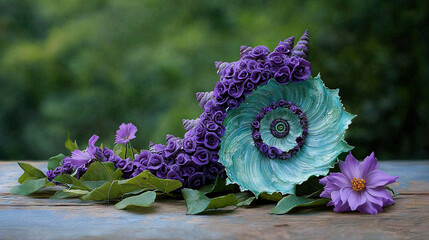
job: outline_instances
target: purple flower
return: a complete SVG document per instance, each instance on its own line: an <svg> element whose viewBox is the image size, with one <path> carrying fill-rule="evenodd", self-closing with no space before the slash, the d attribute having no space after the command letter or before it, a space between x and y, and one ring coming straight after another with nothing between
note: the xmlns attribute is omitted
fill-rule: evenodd
<svg viewBox="0 0 429 240"><path fill-rule="evenodd" d="M393 183L396 181L397 177L390 176L383 172L378 170L379 166L373 152L370 156L365 158L363 162L360 162L355 159L350 152L345 161L339 161L340 173L332 173L328 176L321 179L320 183L326 187L320 196L332 199L327 205L333 205L336 212L356 211L372 214L376 214L382 210L382 207L390 205L394 203L392 196L385 190L385 185Z"/></svg>
<svg viewBox="0 0 429 240"><path fill-rule="evenodd" d="M288 66L287 66L280 68L274 75L274 77L277 81L278 83L285 84L289 83L291 80L291 75L290 70Z"/></svg>
<svg viewBox="0 0 429 240"><path fill-rule="evenodd" d="M223 171L224 170L222 165L221 164L217 162L214 162L204 167L203 171L207 179L211 181L215 180L219 173Z"/></svg>
<svg viewBox="0 0 429 240"><path fill-rule="evenodd" d="M259 149L261 152L262 153L265 155L267 154L269 146L267 144L263 143L262 143L259 148Z"/></svg>
<svg viewBox="0 0 429 240"><path fill-rule="evenodd" d="M285 55L281 53L277 52L272 52L274 53L269 54L268 58L273 66L278 66L276 67L283 66L285 62Z"/></svg>
<svg viewBox="0 0 429 240"><path fill-rule="evenodd" d="M265 70L270 71L272 67L271 63L267 61L259 61L257 67L257 69L261 70Z"/></svg>
<svg viewBox="0 0 429 240"><path fill-rule="evenodd" d="M266 56L270 53L269 49L265 46L256 46L258 47L253 48L251 52L249 54L251 57L256 58L262 58Z"/></svg>
<svg viewBox="0 0 429 240"><path fill-rule="evenodd" d="M215 96L219 96L225 93L227 90L226 86L224 85L222 81L218 81L215 86L214 91L215 92L213 92Z"/></svg>
<svg viewBox="0 0 429 240"><path fill-rule="evenodd" d="M50 182L51 181L57 176L54 172L53 170L48 170L46 173L47 178Z"/></svg>
<svg viewBox="0 0 429 240"><path fill-rule="evenodd" d="M279 149L275 147L269 147L268 153L268 157L271 159L273 159L281 155L282 153L283 152Z"/></svg>
<svg viewBox="0 0 429 240"><path fill-rule="evenodd" d="M197 147L195 154L192 157L193 162L201 166L205 165L210 161L211 157L211 153L206 149L202 147Z"/></svg>
<svg viewBox="0 0 429 240"><path fill-rule="evenodd" d="M187 153L191 153L195 152L196 146L196 142L191 138L185 138L183 142L183 147L184 151L189 152Z"/></svg>
<svg viewBox="0 0 429 240"><path fill-rule="evenodd" d="M311 63L304 59L300 58L299 60L299 64L293 68L291 75L292 75L292 82L298 82L307 80L310 76L311 75L312 67Z"/></svg>
<svg viewBox="0 0 429 240"><path fill-rule="evenodd" d="M249 71L253 71L257 69L258 62L249 59L248 61L247 59L247 68Z"/></svg>
<svg viewBox="0 0 429 240"><path fill-rule="evenodd" d="M208 131L212 132L216 131L219 127L218 124L217 124L213 121L209 121L206 126Z"/></svg>
<svg viewBox="0 0 429 240"><path fill-rule="evenodd" d="M226 118L226 114L225 112L218 110L220 111L216 111L213 115L213 119L216 123L221 124L222 124L224 119Z"/></svg>
<svg viewBox="0 0 429 240"><path fill-rule="evenodd" d="M193 174L199 170L199 165L198 165L192 161L190 161L186 163L186 164L181 167L181 175L185 177L191 176Z"/></svg>
<svg viewBox="0 0 429 240"><path fill-rule="evenodd" d="M167 158L171 156L174 156L178 151L181 147L179 143L175 140L174 139L170 141L169 141L166 148L164 152L165 152L165 157Z"/></svg>
<svg viewBox="0 0 429 240"><path fill-rule="evenodd" d="M128 143L131 139L135 139L136 137L135 135L137 131L138 131L136 126L131 123L125 124L126 123L122 123L116 133L116 139L115 143L124 143L124 144Z"/></svg>
<svg viewBox="0 0 429 240"><path fill-rule="evenodd" d="M132 172L134 166L132 162L129 161L129 158L125 159L123 159L119 160L116 164L116 167L122 170L122 172L127 173Z"/></svg>
<svg viewBox="0 0 429 240"><path fill-rule="evenodd" d="M203 124L201 123L197 125L194 129L195 135L195 139L197 143L204 143L204 139L206 132L206 130Z"/></svg>
<svg viewBox="0 0 429 240"><path fill-rule="evenodd" d="M103 150L103 154L105 158L105 159L109 159L110 157L114 155L114 151L109 149L110 148L104 147Z"/></svg>
<svg viewBox="0 0 429 240"><path fill-rule="evenodd" d="M139 153L134 160L135 165L139 167L147 167L147 165L149 161L150 157L153 154L150 151L146 150L144 150Z"/></svg>
<svg viewBox="0 0 429 240"><path fill-rule="evenodd" d="M66 162L64 163L63 161L62 168L62 173L66 173L70 174L72 173L74 169L73 170L73 166L70 162Z"/></svg>
<svg viewBox="0 0 429 240"><path fill-rule="evenodd" d="M258 129L260 128L260 122L256 120L251 123L251 124L253 128Z"/></svg>
<svg viewBox="0 0 429 240"><path fill-rule="evenodd" d="M157 170L155 175L159 178L165 178L167 174L168 170L167 166L164 164L162 164L158 170Z"/></svg>
<svg viewBox="0 0 429 240"><path fill-rule="evenodd" d="M183 165L187 163L189 160L190 162L190 156L188 154L184 153L180 153L177 155L176 162L179 165Z"/></svg>
<svg viewBox="0 0 429 240"><path fill-rule="evenodd" d="M131 177L134 177L138 175L145 170L144 168L140 167L138 167L138 169L137 167L131 175Z"/></svg>
<svg viewBox="0 0 429 240"><path fill-rule="evenodd" d="M181 181L183 184L184 180L180 175L179 173L173 170L171 170L167 173L167 177L168 179L177 180Z"/></svg>
<svg viewBox="0 0 429 240"><path fill-rule="evenodd" d="M188 178L188 186L191 188L198 188L204 185L205 183L205 177L203 173L201 172L197 172L193 174Z"/></svg>
<svg viewBox="0 0 429 240"><path fill-rule="evenodd" d="M157 154L152 154L150 157L148 164L148 169L151 170L158 170L161 166L163 163L163 157L161 155Z"/></svg>
<svg viewBox="0 0 429 240"><path fill-rule="evenodd" d="M228 107L231 109L235 109L239 107L239 102L235 99L229 99L228 102Z"/></svg>
<svg viewBox="0 0 429 240"><path fill-rule="evenodd" d="M256 84L261 80L262 76L262 72L259 70L256 70L252 71L252 72L249 79L248 78L248 82L249 80L253 83Z"/></svg>
<svg viewBox="0 0 429 240"><path fill-rule="evenodd" d="M78 167L76 173L76 178L79 179L83 176L88 169L89 168L85 165L81 165L83 166Z"/></svg>
<svg viewBox="0 0 429 240"><path fill-rule="evenodd" d="M112 155L114 156L109 157L108 161L114 163L116 166L116 163L120 160L122 159L118 156L116 155Z"/></svg>
<svg viewBox="0 0 429 240"><path fill-rule="evenodd" d="M244 84L244 94L247 95L248 95L252 93L253 89L255 89L255 85L251 79L249 79L245 81Z"/></svg>
<svg viewBox="0 0 429 240"><path fill-rule="evenodd" d="M228 93L229 95L234 98L238 98L243 94L244 88L242 83L233 83L229 85Z"/></svg>
<svg viewBox="0 0 429 240"><path fill-rule="evenodd" d="M216 134L212 132L208 132L205 136L204 143L205 146L210 149L216 149L218 146L220 142L220 138Z"/></svg>
<svg viewBox="0 0 429 240"><path fill-rule="evenodd" d="M152 144L154 145L150 146L150 152L155 153L161 155L165 154L164 153L164 149L165 151L166 146L161 144Z"/></svg>
<svg viewBox="0 0 429 240"><path fill-rule="evenodd" d="M252 134L253 138L253 139L257 140L261 139L261 133L257 131L256 131Z"/></svg>

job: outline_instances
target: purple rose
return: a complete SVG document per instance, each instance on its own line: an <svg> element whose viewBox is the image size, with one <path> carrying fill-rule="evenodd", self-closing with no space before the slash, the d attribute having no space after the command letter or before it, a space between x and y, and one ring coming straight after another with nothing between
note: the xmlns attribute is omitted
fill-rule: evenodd
<svg viewBox="0 0 429 240"><path fill-rule="evenodd" d="M161 144L155 144L151 146L150 145L150 150L153 154L154 153L161 155L164 155L164 151L166 147L167 146L165 146Z"/></svg>
<svg viewBox="0 0 429 240"><path fill-rule="evenodd" d="M258 141L254 141L255 147L259 149L260 148L262 144L262 140L256 140Z"/></svg>
<svg viewBox="0 0 429 240"><path fill-rule="evenodd" d="M273 102L271 103L270 104L270 108L274 110L278 108L278 107L277 103Z"/></svg>
<svg viewBox="0 0 429 240"><path fill-rule="evenodd" d="M103 150L103 154L105 158L105 159L109 159L109 157L114 155L114 151L109 149L110 148L104 147Z"/></svg>
<svg viewBox="0 0 429 240"><path fill-rule="evenodd" d="M181 174L181 168L178 164L174 164L169 166L169 170L174 171L180 174Z"/></svg>
<svg viewBox="0 0 429 240"><path fill-rule="evenodd" d="M184 153L180 153L177 155L176 162L179 165L183 165L187 163L190 159L190 156L188 154Z"/></svg>
<svg viewBox="0 0 429 240"><path fill-rule="evenodd" d="M199 165L191 161L190 161L181 167L181 175L185 177L191 176L193 174L199 170Z"/></svg>
<svg viewBox="0 0 429 240"><path fill-rule="evenodd" d="M206 149L202 147L197 147L195 154L192 157L193 162L194 162L200 166L205 165L210 161L211 157L211 153Z"/></svg>
<svg viewBox="0 0 429 240"><path fill-rule="evenodd" d="M116 164L116 167L122 170L122 172L127 173L131 172L133 169L133 164L127 159L123 159L119 160Z"/></svg>
<svg viewBox="0 0 429 240"><path fill-rule="evenodd" d="M269 148L267 144L263 143L262 143L259 148L259 149L264 155L267 154L268 150L268 148Z"/></svg>
<svg viewBox="0 0 429 240"><path fill-rule="evenodd" d="M166 159L167 158L171 156L174 156L178 151L181 147L179 143L175 140L173 139L169 141L165 150L164 149L165 155Z"/></svg>
<svg viewBox="0 0 429 240"><path fill-rule="evenodd" d="M213 121L209 121L206 126L208 131L212 132L216 131L219 127L218 124L217 124Z"/></svg>
<svg viewBox="0 0 429 240"><path fill-rule="evenodd" d="M216 85L213 92L214 96L219 96L223 94L227 91L227 89L222 81L218 81L216 84Z"/></svg>
<svg viewBox="0 0 429 240"><path fill-rule="evenodd" d="M255 120L255 122L254 120L251 124L253 128L258 129L260 128L260 122Z"/></svg>
<svg viewBox="0 0 429 240"><path fill-rule="evenodd" d="M220 142L220 138L214 133L213 132L209 132L205 135L204 144L205 146L210 149L213 149L217 148Z"/></svg>
<svg viewBox="0 0 429 240"><path fill-rule="evenodd" d="M205 183L205 177L203 173L201 172L196 172L189 177L187 182L189 187L192 188L198 188L204 185Z"/></svg>
<svg viewBox="0 0 429 240"><path fill-rule="evenodd" d="M233 83L229 86L228 93L229 95L234 98L238 98L242 95L244 90L243 85L242 83Z"/></svg>
<svg viewBox="0 0 429 240"><path fill-rule="evenodd" d="M202 124L202 123L198 124L194 129L195 135L195 139L197 143L204 143L204 138L206 133L206 129L205 128Z"/></svg>
<svg viewBox="0 0 429 240"><path fill-rule="evenodd" d="M245 60L240 60L236 62L234 66L236 67L236 71L235 74L237 74L237 70L240 70L247 69L247 61Z"/></svg>
<svg viewBox="0 0 429 240"><path fill-rule="evenodd" d="M264 85L264 84L268 83L268 81L272 78L272 74L271 71L262 71L261 76L261 78L259 82L260 85Z"/></svg>
<svg viewBox="0 0 429 240"><path fill-rule="evenodd" d="M304 145L305 141L305 138L301 137L303 136L298 136L295 140L298 144L298 145L300 148Z"/></svg>
<svg viewBox="0 0 429 240"><path fill-rule="evenodd" d="M61 166L56 167L53 171L53 173L57 176L63 173L63 170Z"/></svg>
<svg viewBox="0 0 429 240"><path fill-rule="evenodd" d="M295 114L297 112L298 108L296 105L291 105L290 108L291 112Z"/></svg>
<svg viewBox="0 0 429 240"><path fill-rule="evenodd" d="M277 52L284 54L286 54L290 53L290 51L289 47L282 42L281 41L277 47L276 47L274 51Z"/></svg>
<svg viewBox="0 0 429 240"><path fill-rule="evenodd" d="M221 124L223 123L223 121L226 117L226 113L222 111L216 111L213 116L213 119L216 123Z"/></svg>
<svg viewBox="0 0 429 240"><path fill-rule="evenodd" d="M263 113L259 113L258 115L257 113L256 119L257 121L261 121L263 119L264 115Z"/></svg>
<svg viewBox="0 0 429 240"><path fill-rule="evenodd" d="M244 84L244 95L248 95L252 93L253 89L255 89L255 84L251 81L253 80L249 79L245 81Z"/></svg>
<svg viewBox="0 0 429 240"><path fill-rule="evenodd" d="M171 170L167 173L167 178L170 179L174 180L178 180L183 183L184 181L184 179L180 176L178 172Z"/></svg>
<svg viewBox="0 0 429 240"><path fill-rule="evenodd" d="M193 153L195 151L196 147L196 142L191 138L185 138L183 142L183 147L184 151L188 152L189 153Z"/></svg>
<svg viewBox="0 0 429 240"><path fill-rule="evenodd" d="M70 163L68 162L64 163L63 161L62 172L62 173L66 173L70 174L73 173L73 165Z"/></svg>
<svg viewBox="0 0 429 240"><path fill-rule="evenodd" d="M252 60L248 59L250 60L247 60L247 69L251 72L257 69L257 67L258 63L256 61Z"/></svg>
<svg viewBox="0 0 429 240"><path fill-rule="evenodd" d="M261 80L262 76L262 72L259 70L256 70L252 71L252 72L249 79L252 83L256 84Z"/></svg>
<svg viewBox="0 0 429 240"><path fill-rule="evenodd" d="M275 147L269 147L268 153L268 157L271 159L273 159L282 154L282 151L279 149Z"/></svg>
<svg viewBox="0 0 429 240"><path fill-rule="evenodd" d="M307 80L310 76L312 68L312 67L311 63L304 59L299 58L299 65L295 66L292 72L292 82L298 82Z"/></svg>
<svg viewBox="0 0 429 240"><path fill-rule="evenodd" d="M155 175L159 178L165 178L167 174L168 170L167 166L165 164L161 164L160 168L157 170Z"/></svg>
<svg viewBox="0 0 429 240"><path fill-rule="evenodd" d="M102 149L98 147L94 147L93 149L92 147L90 154L95 157L95 158L100 160L104 160L104 156L103 151Z"/></svg>
<svg viewBox="0 0 429 240"><path fill-rule="evenodd" d="M225 94L217 96L215 96L215 102L217 105L221 105L225 104L228 100L229 98L227 94L225 92Z"/></svg>
<svg viewBox="0 0 429 240"><path fill-rule="evenodd" d="M234 63L232 63L228 65L224 70L222 74L222 77L226 79L230 79L234 76L235 70L233 66L234 66Z"/></svg>
<svg viewBox="0 0 429 240"><path fill-rule="evenodd" d="M274 53L269 54L268 58L273 66L278 66L276 67L283 66L285 62L285 55L281 53L277 52L272 52Z"/></svg>
<svg viewBox="0 0 429 240"><path fill-rule="evenodd" d="M219 173L223 171L224 170L222 165L221 164L217 162L214 162L204 167L203 171L207 179L211 181L215 180Z"/></svg>
<svg viewBox="0 0 429 240"><path fill-rule="evenodd" d="M48 170L46 173L46 175L49 181L51 181L57 176L54 172L53 170Z"/></svg>
<svg viewBox="0 0 429 240"><path fill-rule="evenodd" d="M252 49L252 48L244 45L240 47L240 58L244 59L245 58L250 57L249 55Z"/></svg>
<svg viewBox="0 0 429 240"><path fill-rule="evenodd" d="M290 82L291 80L291 75L290 70L288 66L286 66L281 68L274 74L274 78L278 81L277 82L281 84L286 84Z"/></svg>
<svg viewBox="0 0 429 240"><path fill-rule="evenodd" d="M259 61L257 67L257 69L261 70L270 71L272 67L271 63L267 61Z"/></svg>
<svg viewBox="0 0 429 240"><path fill-rule="evenodd" d="M147 169L140 167L139 167L135 169L131 175L131 177L134 177L138 175L145 170Z"/></svg>
<svg viewBox="0 0 429 240"><path fill-rule="evenodd" d="M207 101L205 105L204 106L204 111L208 113L212 110L211 109L215 107L215 101L216 100L212 99L208 101Z"/></svg>
<svg viewBox="0 0 429 240"><path fill-rule="evenodd" d="M79 167L78 167L76 171L76 178L79 179L83 176L88 169L88 167L84 165L83 165Z"/></svg>
<svg viewBox="0 0 429 240"><path fill-rule="evenodd" d="M119 156L115 155L111 156L108 160L110 162L114 163L116 165L119 160L121 160L121 158Z"/></svg>
<svg viewBox="0 0 429 240"><path fill-rule="evenodd" d="M252 135L254 140L260 140L261 138L261 133L257 131L255 131L255 133L254 131Z"/></svg>
<svg viewBox="0 0 429 240"><path fill-rule="evenodd" d="M266 56L270 53L269 49L265 46L258 46L254 48L253 48L249 55L254 58L262 58Z"/></svg>
<svg viewBox="0 0 429 240"><path fill-rule="evenodd" d="M161 166L163 163L163 157L161 155L157 154L152 154L150 157L148 164L148 169L151 170L158 170Z"/></svg>
<svg viewBox="0 0 429 240"><path fill-rule="evenodd" d="M225 131L225 126L221 125L215 132L219 137L222 137L224 135Z"/></svg>
<svg viewBox="0 0 429 240"><path fill-rule="evenodd" d="M138 154L134 160L134 163L139 167L146 167L150 158L150 156L153 154L150 151L146 150L142 151Z"/></svg>
<svg viewBox="0 0 429 240"><path fill-rule="evenodd" d="M229 99L228 102L228 107L231 109L235 109L239 107L239 102L235 99Z"/></svg>

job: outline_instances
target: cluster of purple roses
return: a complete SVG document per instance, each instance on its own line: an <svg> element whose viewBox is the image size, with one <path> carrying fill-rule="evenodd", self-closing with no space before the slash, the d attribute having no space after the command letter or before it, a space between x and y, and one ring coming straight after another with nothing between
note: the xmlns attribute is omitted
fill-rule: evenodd
<svg viewBox="0 0 429 240"><path fill-rule="evenodd" d="M282 159L288 159L298 152L302 147L308 134L308 122L307 118L305 114L300 108L288 101L284 100L279 100L277 103L273 102L268 106L262 109L260 113L256 116L255 120L251 123L252 135L255 145L263 155L267 156L271 159L277 158ZM302 134L295 139L297 145L287 151L283 151L273 146L269 146L263 142L260 131L260 123L264 116L273 110L278 108L288 108L293 114L297 115L300 120L300 124L303 130ZM270 127L272 134L276 137L280 138L284 137L288 134L289 128L289 124L285 121L280 121L283 119L276 119ZM282 123L284 126L284 131L280 132L276 128L278 123Z"/></svg>
<svg viewBox="0 0 429 240"><path fill-rule="evenodd" d="M292 48L294 41L294 36L280 42L272 53L266 46L258 46L254 48L242 46L240 50L240 61L230 63L222 62L215 62L218 69L218 73L221 77L214 90L214 95L217 105L232 109L238 108L245 99L245 96L249 95L257 86L266 84L273 77L279 84L287 84L290 82L299 82L307 80L310 76L312 66L310 62L304 59L308 54L308 32L306 31L296 46Z"/></svg>

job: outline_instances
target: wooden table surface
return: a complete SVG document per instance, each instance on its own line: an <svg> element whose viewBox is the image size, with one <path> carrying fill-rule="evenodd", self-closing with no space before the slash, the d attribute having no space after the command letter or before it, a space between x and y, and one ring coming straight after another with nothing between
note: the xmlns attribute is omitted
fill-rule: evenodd
<svg viewBox="0 0 429 240"><path fill-rule="evenodd" d="M304 211L286 215L272 215L268 213L276 204L261 204L254 207L214 211L204 215L185 215L186 207L183 200L170 200L158 201L146 209L127 211L115 209L113 205L109 205L83 202L78 199L62 200L53 200L40 196L19 196L10 194L11 187L17 184L17 180L22 172L16 162L0 162L0 239L157 239L312 239L429 239L429 161L380 161L381 169L390 175L399 176L398 182L392 186L401 194L395 198L396 204L386 208L382 214L370 215L358 213L336 213L330 210ZM46 169L46 162L31 162L38 168Z"/></svg>

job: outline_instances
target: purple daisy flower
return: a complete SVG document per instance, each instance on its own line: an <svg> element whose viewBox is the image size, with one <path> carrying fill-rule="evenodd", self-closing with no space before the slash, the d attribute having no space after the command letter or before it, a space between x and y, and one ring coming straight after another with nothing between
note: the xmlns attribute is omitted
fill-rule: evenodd
<svg viewBox="0 0 429 240"><path fill-rule="evenodd" d="M116 133L116 138L115 143L124 143L124 144L128 143L131 139L135 139L136 137L135 135L138 130L136 126L131 123L125 124L126 123L122 123Z"/></svg>
<svg viewBox="0 0 429 240"><path fill-rule="evenodd" d="M392 197L385 188L385 185L394 183L398 177L392 177L383 172L378 170L379 166L373 152L370 156L365 158L363 162L360 162L354 158L350 152L345 161L339 161L340 173L333 173L321 179L320 183L326 187L320 196L325 198L329 198L332 200L327 204L330 206L334 205L334 211L338 212L355 211L372 214L376 214L382 210L382 207L391 205L395 202Z"/></svg>

